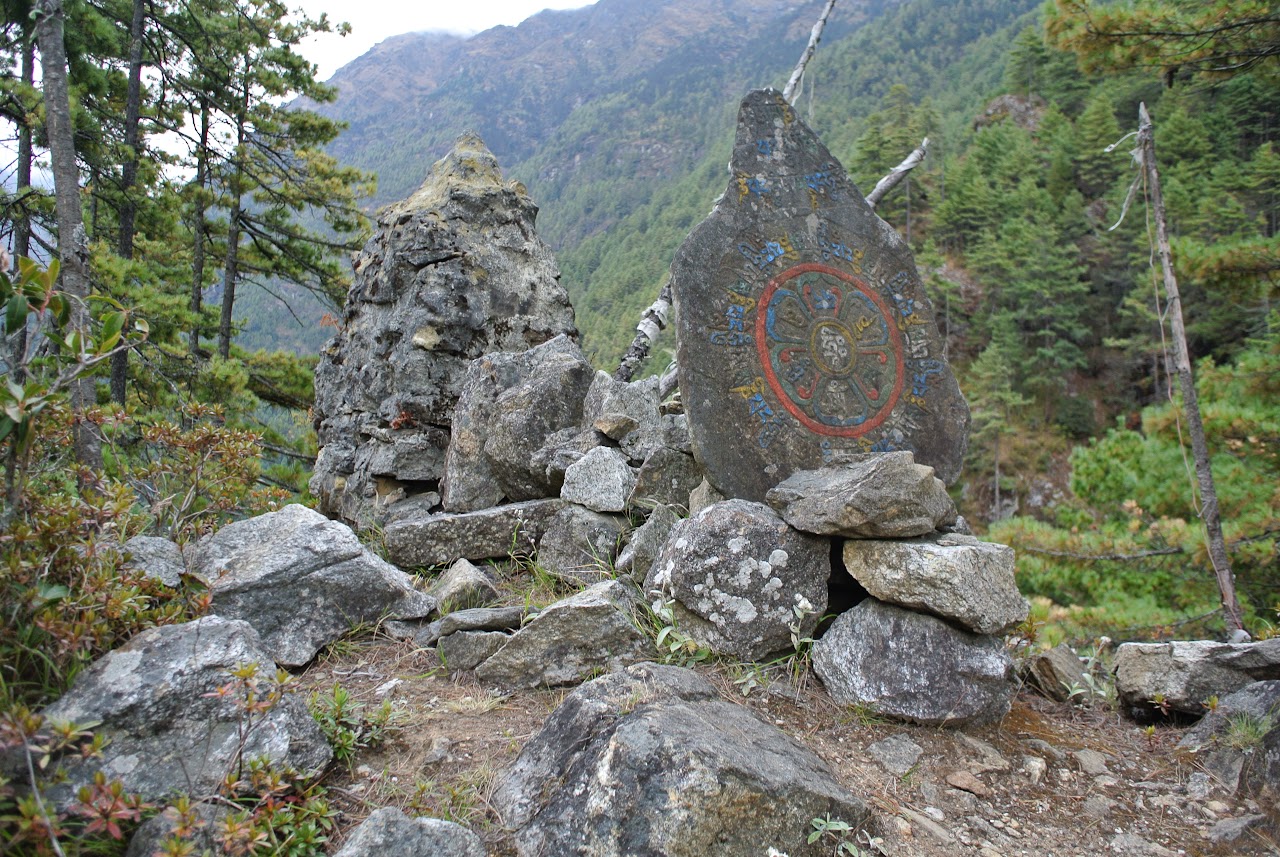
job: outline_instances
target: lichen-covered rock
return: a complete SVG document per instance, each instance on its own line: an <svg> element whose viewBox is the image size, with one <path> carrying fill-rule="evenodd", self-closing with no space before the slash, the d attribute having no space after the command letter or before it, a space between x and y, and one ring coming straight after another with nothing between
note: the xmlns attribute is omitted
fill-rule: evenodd
<svg viewBox="0 0 1280 857"><path fill-rule="evenodd" d="M834 700L840 703L862 705L885 716L926 725L957 725L997 720L1007 712L1015 689L1012 662L1000 638L970 634L934 617L916 613L868 598L851 610L840 615L813 648L813 666Z"/></svg>
<svg viewBox="0 0 1280 857"><path fill-rule="evenodd" d="M851 538L907 538L925 535L956 520L956 509L941 480L935 476L933 468L916 464L910 451L865 455L842 466L802 471L793 474L768 492L767 501L792 526L807 532Z"/></svg>
<svg viewBox="0 0 1280 857"><path fill-rule="evenodd" d="M702 471L690 454L663 446L652 451L644 461L637 475L635 486L628 501L628 507L645 511L658 505L676 506L686 510L689 506L691 493L704 479Z"/></svg>
<svg viewBox="0 0 1280 857"><path fill-rule="evenodd" d="M645 579L644 591L671 600L677 628L717 652L750 661L790 648L794 624L800 637L809 637L827 606L830 553L830 541L792 529L766 505L742 500L729 500L715 504L676 524ZM804 616L798 619L795 610L799 606Z"/></svg>
<svg viewBox="0 0 1280 857"><path fill-rule="evenodd" d="M660 553L668 538L671 530L680 520L679 515L670 506L660 505L653 509L645 523L634 531L626 545L619 554L615 566L618 572L625 573L635 581L642 583L646 577L654 561Z"/></svg>
<svg viewBox="0 0 1280 857"><path fill-rule="evenodd" d="M493 578L466 559L459 559L434 581L428 589L428 594L436 599L442 612L483 607L497 599L499 594Z"/></svg>
<svg viewBox="0 0 1280 857"><path fill-rule="evenodd" d="M510 635L501 631L476 631L459 631L440 638L436 645L440 660L450 672L459 672L473 670L496 652L509 641Z"/></svg>
<svg viewBox="0 0 1280 857"><path fill-rule="evenodd" d="M630 466L625 455L620 450L606 447L598 447L589 451L579 460L567 468L560 497L568 502L577 504L598 512L621 512L626 508L628 499L636 486L636 473Z"/></svg>
<svg viewBox="0 0 1280 857"><path fill-rule="evenodd" d="M568 429L577 430L582 420L583 401L594 373L574 341L562 335L527 351L487 354L470 364L454 415L442 489L443 509L452 512L476 511L496 506L505 500L515 502L559 496L560 486L537 457L549 439Z"/></svg>
<svg viewBox="0 0 1280 857"><path fill-rule="evenodd" d="M593 681L571 693L526 746L495 792L493 802L515 837L519 857L545 857L575 853L612 857L646 854L694 857L717 854L752 855L780 852L798 857L831 853L829 844L807 842L808 819L830 817L857 827L870 818L866 805L837 782L825 763L808 748L742 706L721 700L712 685L692 671L645 662Z"/></svg>
<svg viewBox="0 0 1280 857"><path fill-rule="evenodd" d="M366 549L349 527L295 503L279 511L229 524L197 545L192 562L193 570L209 582L212 596L211 611L228 619L244 619L259 633L277 663L287 666L304 666L324 646L342 636L356 623L427 617L436 610L436 600L415 588L411 577Z"/></svg>
<svg viewBox="0 0 1280 857"><path fill-rule="evenodd" d="M504 182L497 162L477 136L461 136L452 152L434 165L422 187L412 197L382 211L376 232L353 262L355 274L338 335L325 347L316 370L314 416L321 449L311 487L325 513L361 523L377 517L388 499L434 490L442 474L452 415L468 362L489 352L525 350L562 334L577 337L572 311L552 253L533 228L537 209L519 182Z"/></svg>
<svg viewBox="0 0 1280 857"><path fill-rule="evenodd" d="M979 634L1001 634L1026 619L1030 606L1019 593L1014 577L1014 551L1009 546L982 542L971 536L947 534L935 537L904 540L849 540L844 543L843 558L846 569L872 596L889 603L941 616Z"/></svg>
<svg viewBox="0 0 1280 857"><path fill-rule="evenodd" d="M175 587L181 585L181 576L187 572L186 564L181 548L169 539L146 536L137 536L128 540L124 545L124 550L129 554L128 567L139 569L147 576L158 580L166 586Z"/></svg>
<svg viewBox="0 0 1280 857"><path fill-rule="evenodd" d="M280 767L291 767L305 773L316 773L328 763L333 753L300 695L286 694L266 711L256 714L244 736L245 714L237 703L244 703L246 690L237 689L231 670L257 663L259 680L269 685L276 671L272 655L248 623L210 616L192 622L149 629L98 660L80 675L69 691L43 712L46 722L68 721L94 725L94 734L107 740L101 757L65 756L59 763L67 771L67 780L51 786L45 795L64 810L79 787L91 784L98 771L152 802L176 793L202 795L214 793L238 763L263 756ZM231 683L234 692L224 696L217 690Z"/></svg>
<svg viewBox="0 0 1280 857"><path fill-rule="evenodd" d="M653 656L653 643L637 629L636 615L641 606L639 593L630 582L612 580L601 582L545 608L513 635L506 644L476 668L476 676L481 682L506 690L537 687L554 687L580 682L599 670L616 670Z"/></svg>

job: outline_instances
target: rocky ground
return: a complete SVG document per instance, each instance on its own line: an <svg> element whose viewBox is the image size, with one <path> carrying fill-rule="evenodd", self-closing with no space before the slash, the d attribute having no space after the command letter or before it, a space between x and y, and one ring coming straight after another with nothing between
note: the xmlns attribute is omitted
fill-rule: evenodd
<svg viewBox="0 0 1280 857"><path fill-rule="evenodd" d="M1174 748L1185 729L1171 726L1148 730L1125 719L1102 698L1083 705L1049 702L1024 688L1000 723L957 730L908 726L881 720L853 708L834 704L810 671L792 672L785 664L763 671L729 663L698 666L728 699L744 704L818 752L848 787L874 807L875 829L855 834L827 833L834 854L843 837L869 855L1034 855L1040 857L1092 854L1165 855L1280 855L1280 807L1223 794L1210 777ZM496 780L569 690L493 695L467 674L448 676L433 652L381 636L333 646L299 677L303 691L328 692L336 682L370 707L389 699L398 712L398 726L384 745L365 751L326 782L342 811L342 835L376 808L390 805L467 824L483 837L491 854L515 854L513 845L489 799ZM809 829L813 820L798 817L795 823Z"/></svg>

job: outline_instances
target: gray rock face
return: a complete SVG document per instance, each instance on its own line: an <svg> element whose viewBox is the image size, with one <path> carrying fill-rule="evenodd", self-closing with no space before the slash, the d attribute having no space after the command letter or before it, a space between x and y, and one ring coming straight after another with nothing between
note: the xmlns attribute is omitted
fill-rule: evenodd
<svg viewBox="0 0 1280 857"><path fill-rule="evenodd" d="M629 465L625 454L616 448L598 447L589 451L579 460L567 468L560 497L568 502L575 503L597 512L622 512L636 484L636 473Z"/></svg>
<svg viewBox="0 0 1280 857"><path fill-rule="evenodd" d="M619 554L615 567L618 571L627 573L632 579L642 583L669 536L671 530L680 519L674 510L667 506L657 506L651 513L645 523L633 532L629 541Z"/></svg>
<svg viewBox="0 0 1280 857"><path fill-rule="evenodd" d="M688 509L691 494L704 479L702 471L690 454L667 447L658 447L646 458L637 475L636 483L628 502L629 508L646 510L658 505L675 506Z"/></svg>
<svg viewBox="0 0 1280 857"><path fill-rule="evenodd" d="M376 518L385 499L432 490L442 475L453 409L469 361L491 352L524 350L563 334L577 337L572 310L551 251L534 230L537 208L518 182L504 182L495 158L475 135L463 135L452 152L433 166L424 184L412 197L382 211L376 232L353 262L355 273L339 334L326 346L316 370L315 423L322 449L311 485L325 513L357 522Z"/></svg>
<svg viewBox="0 0 1280 857"><path fill-rule="evenodd" d="M545 466L536 466L535 457L549 439L566 430L580 427L584 399L594 374L574 340L562 335L527 351L486 354L467 367L464 385L454 413L442 489L442 505L449 512L465 512L491 508L506 500L514 502L559 496L560 485L552 482Z"/></svg>
<svg viewBox="0 0 1280 857"><path fill-rule="evenodd" d="M181 584L181 575L187 572L186 564L180 547L169 539L145 536L137 536L128 540L124 545L124 550L131 555L128 567L140 569L147 577L157 579L166 586L177 587Z"/></svg>
<svg viewBox="0 0 1280 857"><path fill-rule="evenodd" d="M476 512L459 514L422 514L400 518L387 525L384 532L387 554L391 561L403 567L422 567L454 562L459 558L476 560L507 556L513 553L532 555L550 520L565 505L559 500L538 500L501 506Z"/></svg>
<svg viewBox="0 0 1280 857"><path fill-rule="evenodd" d="M486 857L482 841L473 832L455 823L435 818L409 818L399 808L388 807L374 811L351 835L334 857L437 857Z"/></svg>
<svg viewBox="0 0 1280 857"><path fill-rule="evenodd" d="M500 649L510 639L510 635L500 631L460 631L441 637L437 643L437 651L442 661L450 672L457 672L473 670Z"/></svg>
<svg viewBox="0 0 1280 857"><path fill-rule="evenodd" d="M436 599L415 589L411 577L365 549L350 528L296 503L274 513L232 523L198 544L193 559L193 570L211 583L212 612L229 619L243 619L257 631L279 665L300 666L311 660L321 647L335 640L359 622L376 622L384 618L407 619L428 617L436 608Z"/></svg>
<svg viewBox="0 0 1280 857"><path fill-rule="evenodd" d="M704 509L727 498L717 490L705 479L695 488L690 492L689 509L690 515L695 515Z"/></svg>
<svg viewBox="0 0 1280 857"><path fill-rule="evenodd" d="M814 668L832 696L839 703L865 705L880 714L925 725L954 725L995 720L1007 713L1014 690L1012 662L1000 639L966 633L935 617L918 614L868 598L853 609L839 616L813 648Z"/></svg>
<svg viewBox="0 0 1280 857"><path fill-rule="evenodd" d="M315 774L331 760L331 751L301 696L287 694L271 710L257 716L242 748L238 730L244 714L236 706L236 694L220 699L214 691L232 681L229 671L243 664L258 663L260 679L268 683L276 672L271 654L248 623L211 616L190 623L155 628L138 634L124 646L105 655L85 671L66 694L43 712L46 720L99 724L93 731L109 741L101 758L64 757L69 780L51 788L50 797L64 809L80 786L91 784L98 771L148 800L158 800L176 792L197 795L213 794L242 752L245 759L263 756L278 764Z"/></svg>
<svg viewBox="0 0 1280 857"><path fill-rule="evenodd" d="M1019 594L1014 577L1014 551L1007 546L982 542L971 536L943 535L939 537L896 541L851 540L844 543L843 558L847 570L871 595L883 601L950 619L971 631L982 634L1000 634L1026 619L1029 609L1027 601Z"/></svg>
<svg viewBox="0 0 1280 857"><path fill-rule="evenodd" d="M1221 699L1215 709L1207 714L1183 736L1177 747L1195 754L1198 765L1210 773L1227 794L1233 794L1243 784L1247 791L1258 792L1268 787L1272 790L1280 789L1280 680L1271 680L1251 683Z"/></svg>
<svg viewBox="0 0 1280 857"><path fill-rule="evenodd" d="M838 784L825 764L807 748L745 708L719 699L713 687L691 671L646 662L596 680L572 692L528 744L494 795L494 804L514 834L520 857L545 857L574 853L613 857L642 854L700 857L713 854L763 854L770 847L794 856L828 854L821 843L807 844L808 825L795 822L828 815L858 826L870 817L865 804Z"/></svg>
<svg viewBox="0 0 1280 857"><path fill-rule="evenodd" d="M680 383L695 454L712 484L726 496L762 501L768 490L796 471L836 464L861 453L907 450L949 482L958 477L967 441L969 413L943 352L933 313L906 243L871 210L843 168L775 90L757 90L742 101L728 187L709 217L685 241L672 264L671 281L677 312L677 356Z"/></svg>
<svg viewBox="0 0 1280 857"><path fill-rule="evenodd" d="M449 610L459 610L482 607L497 599L498 591L493 579L466 559L459 559L436 580L428 589L428 594L435 598L444 612L446 604Z"/></svg>
<svg viewBox="0 0 1280 857"><path fill-rule="evenodd" d="M616 441L622 441L634 433L633 443L639 447L653 444L661 435L657 378L649 378L633 382L617 381L606 372L597 372L584 403L584 422Z"/></svg>
<svg viewBox="0 0 1280 857"><path fill-rule="evenodd" d="M933 468L916 464L910 451L866 456L842 466L796 472L768 492L767 500L791 526L806 532L855 538L907 538L925 535L956 520L956 510L941 480L935 477Z"/></svg>
<svg viewBox="0 0 1280 857"><path fill-rule="evenodd" d="M163 854L164 841L175 835L179 827L194 826L185 839L194 846L196 854L215 854L220 850L218 825L233 811L228 807L211 803L196 803L191 806L187 818L183 818L175 807L171 806L141 824L130 840L125 857L153 857L157 854Z"/></svg>
<svg viewBox="0 0 1280 857"><path fill-rule="evenodd" d="M1215 695L1221 698L1255 681L1280 679L1280 637L1254 643L1232 644L1207 641L1179 641L1164 643L1125 643L1117 651L1115 661L1116 688L1121 702L1131 715L1141 719L1153 716L1157 708L1153 702L1159 694L1167 707L1173 710L1198 715L1206 711L1203 701Z"/></svg>
<svg viewBox="0 0 1280 857"><path fill-rule="evenodd" d="M567 504L552 519L539 544L537 560L544 569L561 579L586 584L593 583L612 576L610 569L618 552L619 544L628 525L627 519L619 515L604 514L573 504Z"/></svg>
<svg viewBox="0 0 1280 857"><path fill-rule="evenodd" d="M600 669L615 670L653 656L652 642L636 628L634 614L640 605L639 594L633 586L614 580L603 581L547 607L515 633L504 646L476 669L476 677L484 683L506 690L543 686L550 687L576 683Z"/></svg>
<svg viewBox="0 0 1280 857"><path fill-rule="evenodd" d="M718 652L747 660L759 659L791 647L791 624L799 623L800 637L809 637L827 606L827 583L830 576L830 548L827 540L791 529L768 506L743 500L727 500L707 508L675 525L645 580L645 593L659 592L672 599L677 628ZM793 608L807 604L805 618L798 621Z"/></svg>
<svg viewBox="0 0 1280 857"><path fill-rule="evenodd" d="M922 748L905 735L894 735L872 744L867 747L868 754L887 771L898 776L904 776L915 766L923 752Z"/></svg>

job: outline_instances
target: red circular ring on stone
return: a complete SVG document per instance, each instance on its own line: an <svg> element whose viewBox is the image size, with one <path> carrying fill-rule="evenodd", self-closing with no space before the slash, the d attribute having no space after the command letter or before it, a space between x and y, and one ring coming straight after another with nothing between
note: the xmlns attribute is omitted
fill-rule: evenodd
<svg viewBox="0 0 1280 857"><path fill-rule="evenodd" d="M756 306L755 341L765 380L783 408L813 432L827 436L858 437L880 426L889 417L904 388L905 372L902 337L894 316L881 297L860 278L820 263L804 263L785 270L769 280Z"/></svg>

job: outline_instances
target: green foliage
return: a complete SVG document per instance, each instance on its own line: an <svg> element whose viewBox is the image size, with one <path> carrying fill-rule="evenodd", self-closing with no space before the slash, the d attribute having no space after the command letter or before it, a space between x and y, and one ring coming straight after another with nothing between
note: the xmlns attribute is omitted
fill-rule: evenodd
<svg viewBox="0 0 1280 857"><path fill-rule="evenodd" d="M357 751L382 744L395 727L396 714L389 700L384 700L382 704L372 711L352 697L349 691L336 683L326 695L316 692L311 695L309 705L312 714L334 751L334 757L338 762L350 763Z"/></svg>

